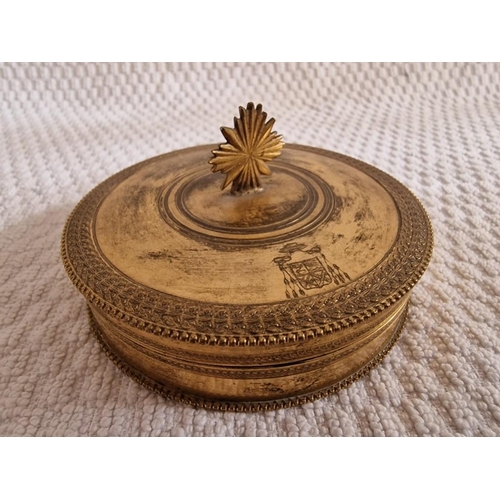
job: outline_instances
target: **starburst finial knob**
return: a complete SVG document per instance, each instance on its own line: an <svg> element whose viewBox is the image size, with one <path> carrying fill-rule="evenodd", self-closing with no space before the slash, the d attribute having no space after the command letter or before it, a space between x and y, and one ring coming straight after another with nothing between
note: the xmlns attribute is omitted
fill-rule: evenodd
<svg viewBox="0 0 500 500"><path fill-rule="evenodd" d="M239 107L240 117L234 117L234 128L221 127L221 131L227 142L212 152L214 156L209 162L212 166L212 172L220 172L227 175L222 185L222 190L232 183L231 194L241 194L261 187L259 174L270 176L271 172L266 163L280 155L283 145L282 136L271 130L275 122L273 117L266 123L267 113L263 112L261 103L255 107L253 103L248 103L247 108Z"/></svg>

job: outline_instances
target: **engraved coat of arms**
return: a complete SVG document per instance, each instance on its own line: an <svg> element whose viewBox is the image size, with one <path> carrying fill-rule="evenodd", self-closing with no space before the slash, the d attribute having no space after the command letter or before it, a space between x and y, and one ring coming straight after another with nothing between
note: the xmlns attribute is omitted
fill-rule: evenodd
<svg viewBox="0 0 500 500"><path fill-rule="evenodd" d="M329 285L333 282L337 285L350 281L349 275L343 271L336 265L329 262L318 245L308 248L307 244L295 243L288 243L278 251L282 254L272 260L279 268L283 274L286 296L291 299L306 295L306 290L317 289Z"/></svg>

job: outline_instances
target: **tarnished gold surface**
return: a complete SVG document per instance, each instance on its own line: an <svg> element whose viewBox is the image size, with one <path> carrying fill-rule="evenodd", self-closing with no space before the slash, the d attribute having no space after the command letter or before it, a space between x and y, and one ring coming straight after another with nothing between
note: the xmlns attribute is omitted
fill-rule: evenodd
<svg viewBox="0 0 500 500"><path fill-rule="evenodd" d="M187 151L182 155L189 168L180 165L176 155L167 156L142 166L125 179L104 198L95 214L93 236L100 256L125 276L151 289L181 298L209 303L254 305L282 301L294 292L302 296L323 295L350 281L356 280L382 261L396 241L400 224L395 202L384 187L364 172L321 154L285 147L281 158L275 161L276 173L262 192L236 197L219 191L216 180L205 168L207 149L203 147ZM318 278L300 280L301 262Z"/></svg>
<svg viewBox="0 0 500 500"><path fill-rule="evenodd" d="M62 256L68 274L89 303L93 331L110 357L129 375L166 396L207 407L244 410L273 408L302 402L338 390L376 364L401 332L410 292L428 264L432 250L432 228L421 204L404 186L380 170L343 155L305 146L285 145L281 157L273 160L274 175L268 179L261 191L236 197L220 190L215 177L205 167L213 146L207 145L167 154L128 168L99 185L77 207L66 224L62 242Z"/></svg>
<svg viewBox="0 0 500 500"><path fill-rule="evenodd" d="M231 194L241 194L261 188L260 175L272 175L266 162L279 156L283 146L282 135L278 136L276 132L271 132L275 122L274 117L266 122L267 114L263 112L261 103L255 107L253 103L248 103L247 108L239 107L240 118L234 118L234 129L222 126L221 131L227 143L220 145L218 149L212 151L214 157L208 162L212 165L212 172L220 172L227 175L221 189L223 190L232 183Z"/></svg>

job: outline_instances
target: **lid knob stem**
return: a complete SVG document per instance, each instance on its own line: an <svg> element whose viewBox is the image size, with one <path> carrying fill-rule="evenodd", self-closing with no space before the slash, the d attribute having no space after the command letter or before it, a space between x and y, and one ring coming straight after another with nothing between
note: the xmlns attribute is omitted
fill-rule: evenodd
<svg viewBox="0 0 500 500"><path fill-rule="evenodd" d="M282 140L283 136L271 131L275 122L274 118L269 119L266 124L267 113L263 112L261 103L255 107L253 103L248 103L246 109L239 106L240 118L234 117L234 128L221 127L221 131L227 142L220 145L218 149L212 151L214 157L208 161L212 165L211 172L220 172L227 175L221 187L222 191L231 184L231 194L238 195L260 189L261 185L259 175L271 175L271 171L266 163L280 155L284 144Z"/></svg>

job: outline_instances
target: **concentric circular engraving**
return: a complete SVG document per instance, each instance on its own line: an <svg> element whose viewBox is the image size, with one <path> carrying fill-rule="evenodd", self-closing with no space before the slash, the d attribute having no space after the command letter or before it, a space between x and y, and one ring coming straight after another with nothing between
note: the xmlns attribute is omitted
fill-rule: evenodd
<svg viewBox="0 0 500 500"><path fill-rule="evenodd" d="M165 187L159 199L159 210L164 220L175 229L188 236L193 236L206 240L236 246L259 246L263 244L290 241L313 231L326 220L334 218L341 208L341 199L335 196L332 187L315 174L299 167L276 162L274 169L275 175L266 184L265 189L236 198L228 193L220 193L220 180L204 168L196 169L178 177L172 185Z"/></svg>

